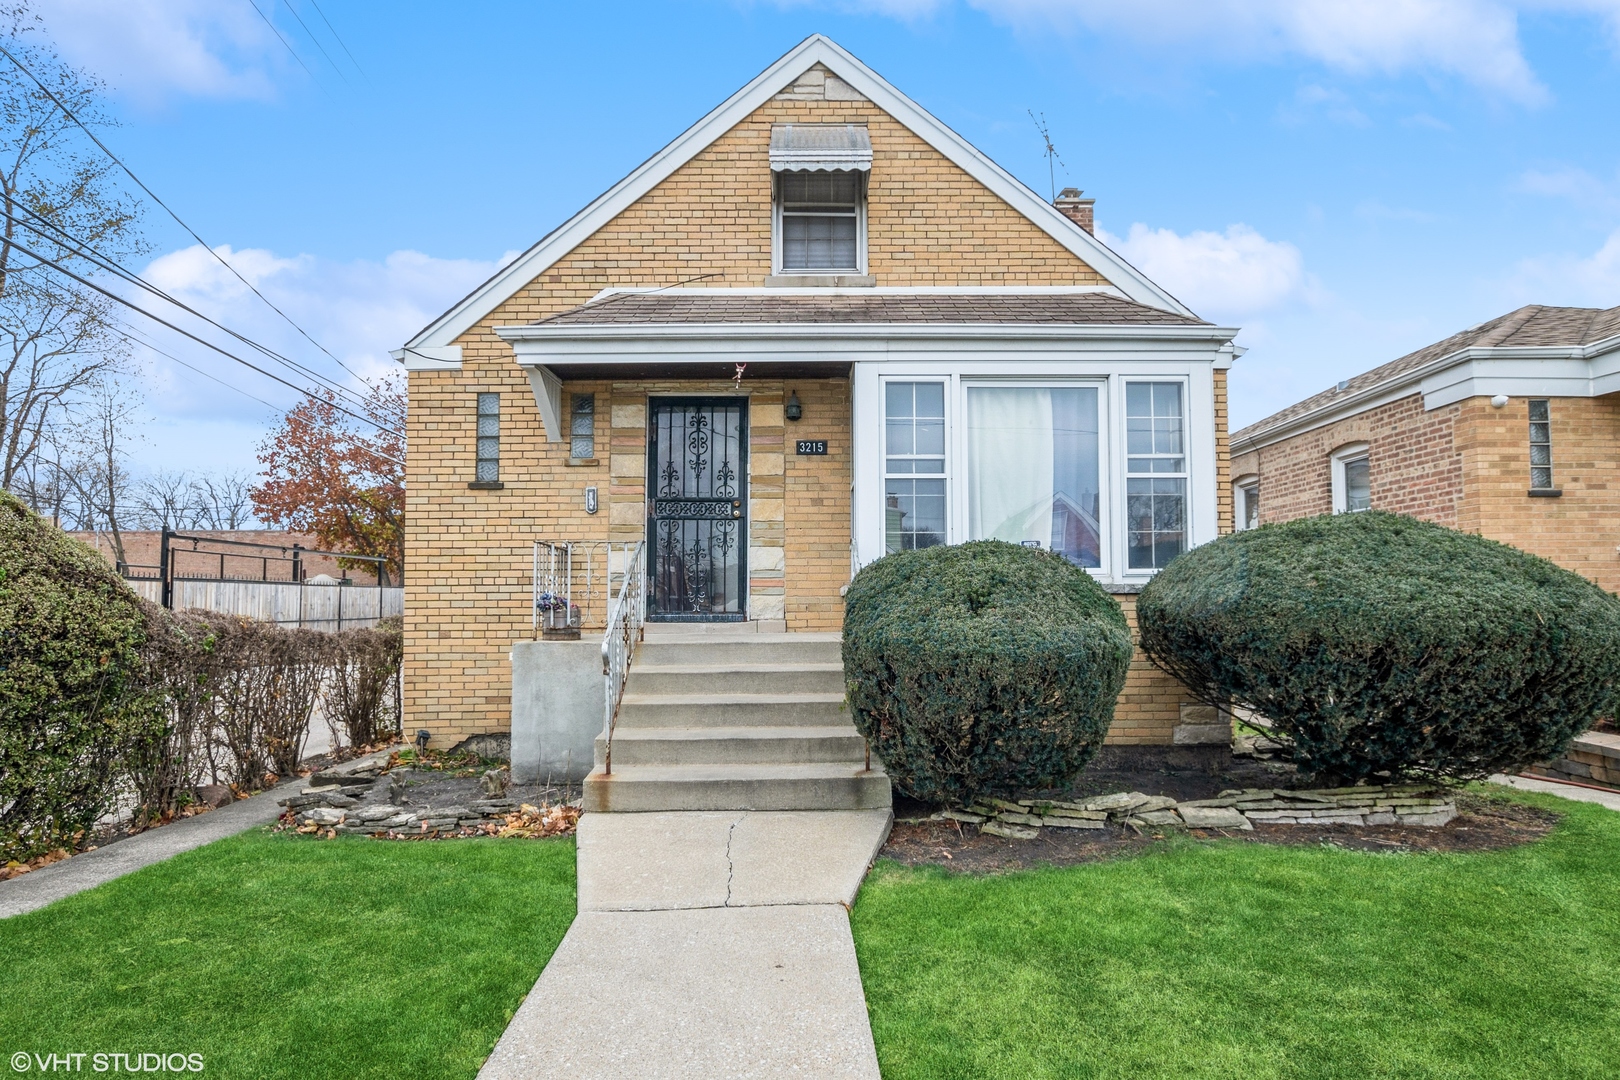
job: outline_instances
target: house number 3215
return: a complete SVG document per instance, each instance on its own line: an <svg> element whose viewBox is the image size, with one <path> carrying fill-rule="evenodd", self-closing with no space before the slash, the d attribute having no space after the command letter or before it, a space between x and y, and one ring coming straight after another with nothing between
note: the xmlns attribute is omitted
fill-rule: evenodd
<svg viewBox="0 0 1620 1080"><path fill-rule="evenodd" d="M818 455L825 456L828 452L828 444L826 440L796 440L796 454L801 455Z"/></svg>

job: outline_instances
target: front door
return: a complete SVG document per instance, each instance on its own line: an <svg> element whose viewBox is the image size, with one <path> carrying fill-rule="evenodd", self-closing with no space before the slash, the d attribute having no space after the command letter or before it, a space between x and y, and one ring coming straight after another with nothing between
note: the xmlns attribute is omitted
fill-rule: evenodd
<svg viewBox="0 0 1620 1080"><path fill-rule="evenodd" d="M650 399L648 534L649 567L652 575L648 618L666 621L730 621L746 619L747 398L655 398Z"/></svg>

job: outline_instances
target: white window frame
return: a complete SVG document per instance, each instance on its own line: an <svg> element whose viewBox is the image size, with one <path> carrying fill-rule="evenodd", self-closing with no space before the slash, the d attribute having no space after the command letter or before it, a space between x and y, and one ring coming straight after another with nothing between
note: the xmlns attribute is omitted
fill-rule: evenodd
<svg viewBox="0 0 1620 1080"><path fill-rule="evenodd" d="M1195 529L1193 524L1194 490L1192 421L1192 394L1188 379L1183 376L1166 376L1131 372L1115 377L1116 391L1115 423L1117 428L1118 474L1117 522L1112 530L1118 537L1119 563L1122 575L1138 579L1153 576L1160 568L1129 568L1128 479L1134 475L1129 472L1126 392L1127 384L1176 383L1181 385L1183 457L1183 470L1178 473L1139 473L1134 476L1183 480L1184 552L1193 548Z"/></svg>
<svg viewBox="0 0 1620 1080"><path fill-rule="evenodd" d="M1092 387L1098 389L1099 457L1099 508L1101 513L1100 566L1086 569L1095 576L1106 576L1113 563L1116 546L1115 537L1114 488L1114 476L1111 431L1114 419L1109 376L1029 376L1017 378L999 378L965 375L957 378L955 412L951 400L947 402L947 446L956 445L955 457L962 465L951 474L956 477L947 509L952 526L950 544L972 540L969 500L968 456L971 450L967 419L967 395L972 388L1017 387L1040 388ZM952 416L961 418L952 430Z"/></svg>
<svg viewBox="0 0 1620 1080"><path fill-rule="evenodd" d="M858 193L856 205L856 269L791 269L783 267L783 202L779 180L782 173L773 171L771 184L772 216L772 259L773 275L825 277L864 276L868 273L867 228L867 182L869 174L864 171L856 171L858 182ZM801 170L782 170L788 172Z"/></svg>
<svg viewBox="0 0 1620 1080"><path fill-rule="evenodd" d="M1232 484L1234 519L1234 531L1248 531L1246 509L1247 494L1251 490L1258 494L1260 486L1260 478L1258 474L1251 473L1238 477Z"/></svg>
<svg viewBox="0 0 1620 1080"><path fill-rule="evenodd" d="M884 376L880 381L879 417L881 426L880 433L878 475L878 496L884 507L883 552L887 551L886 503L888 479L900 477L938 479L944 481L945 501L944 529L946 546L960 542L956 511L965 491L959 493L957 481L960 472L958 461L965 461L954 445L953 433L959 426L955 400L959 382L951 375L908 375ZM887 435L887 390L890 383L930 383L942 386L944 401L944 470L942 474L890 474L888 470Z"/></svg>
<svg viewBox="0 0 1620 1080"><path fill-rule="evenodd" d="M1370 444L1366 442L1357 442L1342 446L1332 452L1330 456L1332 512L1336 514L1349 512L1346 473L1346 463L1366 458L1370 461ZM1370 469L1369 471L1369 496L1370 494Z"/></svg>

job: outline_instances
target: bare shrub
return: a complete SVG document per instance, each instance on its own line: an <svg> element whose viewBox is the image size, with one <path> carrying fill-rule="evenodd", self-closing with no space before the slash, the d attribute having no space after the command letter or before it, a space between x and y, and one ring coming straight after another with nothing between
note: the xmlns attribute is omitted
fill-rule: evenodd
<svg viewBox="0 0 1620 1080"><path fill-rule="evenodd" d="M344 631L336 635L336 653L325 700L325 713L335 735L341 734L349 746L375 745L384 735L397 729L398 723L394 693L395 680L401 664L403 648L401 619L392 618L381 621L376 628Z"/></svg>
<svg viewBox="0 0 1620 1080"><path fill-rule="evenodd" d="M135 816L138 824L171 818L180 808L183 795L200 782L212 735L215 685L219 674L216 629L209 619L193 613L173 613L143 601L147 637L142 647L143 679L155 722L130 735L122 753L125 770L136 790L138 805Z"/></svg>

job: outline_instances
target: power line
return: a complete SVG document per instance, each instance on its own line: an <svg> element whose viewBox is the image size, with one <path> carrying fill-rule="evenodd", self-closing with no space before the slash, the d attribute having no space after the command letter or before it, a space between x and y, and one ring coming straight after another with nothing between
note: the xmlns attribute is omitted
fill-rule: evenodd
<svg viewBox="0 0 1620 1080"><path fill-rule="evenodd" d="M314 396L307 388L299 386L242 358L215 344L172 323L84 277L12 240L10 244L25 255L118 303L216 352L306 396ZM403 439L404 435L332 401L327 401L332 408L381 432Z"/></svg>
<svg viewBox="0 0 1620 1080"><path fill-rule="evenodd" d="M341 70L324 47L292 5L290 0L282 0L283 4L296 20L342 80L348 85L348 80Z"/></svg>
<svg viewBox="0 0 1620 1080"><path fill-rule="evenodd" d="M281 41L288 51L299 64L310 76L313 81L315 76L280 31L258 6L255 0L247 0L266 24Z"/></svg>
<svg viewBox="0 0 1620 1080"><path fill-rule="evenodd" d="M71 246L75 254L103 270L144 290L226 333L298 373L314 379L319 384L346 396L358 405L364 405L363 399L344 386L221 323L146 281L108 256L102 254L64 229L18 202L17 207L52 231L56 236L49 235L40 227L0 209L0 215L32 232L49 242Z"/></svg>
<svg viewBox="0 0 1620 1080"><path fill-rule="evenodd" d="M354 56L345 43L316 0L309 0L328 28L334 38L343 49L362 77L366 77L365 73Z"/></svg>
<svg viewBox="0 0 1620 1080"><path fill-rule="evenodd" d="M158 205L201 246L257 297L308 341L350 375L368 385L365 379L351 369L316 340L295 321L271 301L228 262L143 182L133 172L125 163L104 144L91 128L76 116L60 98L53 92L25 65L4 46L0 46L0 52L33 81L35 85L115 163L149 197Z"/></svg>
<svg viewBox="0 0 1620 1080"><path fill-rule="evenodd" d="M114 330L131 343L139 345L225 387L277 411L279 407L226 380L212 374L156 346L128 324L114 326Z"/></svg>

